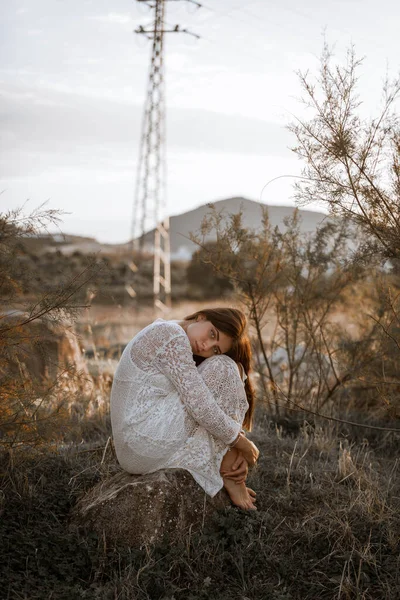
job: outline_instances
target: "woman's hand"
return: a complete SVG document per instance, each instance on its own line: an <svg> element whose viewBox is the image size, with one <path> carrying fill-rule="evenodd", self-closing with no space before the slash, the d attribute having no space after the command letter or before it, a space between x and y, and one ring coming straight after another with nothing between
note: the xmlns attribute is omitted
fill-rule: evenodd
<svg viewBox="0 0 400 600"><path fill-rule="evenodd" d="M259 451L255 444L249 440L241 433L238 440L234 446L237 450L239 450L250 467L255 464L259 456Z"/></svg>
<svg viewBox="0 0 400 600"><path fill-rule="evenodd" d="M233 480L237 484L245 482L247 478L248 472L248 464L246 460L240 452L238 452L237 457L230 469L226 471L221 471L221 477Z"/></svg>

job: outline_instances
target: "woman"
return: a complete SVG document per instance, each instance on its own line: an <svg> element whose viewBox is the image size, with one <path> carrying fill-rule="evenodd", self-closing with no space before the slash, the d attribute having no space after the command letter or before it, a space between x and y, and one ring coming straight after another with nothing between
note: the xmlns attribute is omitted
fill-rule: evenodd
<svg viewBox="0 0 400 600"><path fill-rule="evenodd" d="M224 485L234 504L244 509L254 509L255 493L247 488L245 483L248 467L254 465L258 457L258 449L243 435L242 424L250 430L254 405L254 391L246 375L250 369L251 349L246 329L246 318L240 310L222 308L203 310L190 315L181 321L166 321L159 319L138 333L125 348L114 377L111 398L111 417L116 453L121 466L129 472L136 474L148 473L167 468L182 468L188 470L206 493L213 497ZM193 355L197 356L198 369L193 359Z"/></svg>

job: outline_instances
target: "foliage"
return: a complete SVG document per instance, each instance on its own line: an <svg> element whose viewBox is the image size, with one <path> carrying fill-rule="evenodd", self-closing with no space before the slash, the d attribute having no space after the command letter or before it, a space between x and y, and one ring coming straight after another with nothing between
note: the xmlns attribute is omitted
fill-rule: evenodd
<svg viewBox="0 0 400 600"><path fill-rule="evenodd" d="M43 342L43 329L47 327L51 332L56 328L71 328L71 320L81 307L82 296L86 296L89 283L97 267L96 262L93 258L79 274L47 278L45 283L39 280L37 271L31 257L24 250L24 240L29 237L37 236L42 229L58 223L60 212L41 208L25 216L21 210L11 211L0 216L0 361L1 395L0 422L1 434L0 443L12 446L21 442L35 444L46 435L50 417L60 415L66 379L70 381L78 374L68 364L53 377L46 376L34 377L27 364L45 360L46 346Z"/></svg>
<svg viewBox="0 0 400 600"><path fill-rule="evenodd" d="M363 253L368 252L368 256L377 253L387 258L400 259L400 126L398 116L395 111L400 92L400 78L384 82L382 107L376 117L364 119L360 116L361 101L357 93L358 74L362 61L356 58L354 47L348 50L346 64L335 66L331 50L325 44L319 74L314 79L310 73L298 73L304 93L303 102L312 114L309 120L298 118L288 127L295 135L297 143L293 150L303 162L303 181L297 184L297 198L300 204L318 201L326 204L333 214L350 219L359 225L368 236Z"/></svg>
<svg viewBox="0 0 400 600"><path fill-rule="evenodd" d="M329 318L340 299L341 295L352 280L352 274L339 264L343 256L346 231L332 222L327 223L307 239L300 234L298 212L286 221L286 231L271 230L266 210L264 214L262 230L255 231L242 228L242 214L231 215L228 220L214 211L204 218L202 229L202 236L214 231L218 241L212 248L202 247L203 253L208 252L208 260L217 272L234 283L242 303L246 306L257 337L256 354L265 400L278 415L282 410L282 399L289 410L294 396L298 403L306 402L308 406L313 406L310 396L315 395L315 404L319 407L330 398L339 386L339 376L334 368L333 356L336 349L332 346L333 326ZM279 358L283 358L288 365L287 377L283 376ZM333 381L328 381L324 360L332 372ZM273 325L267 341L264 330L272 320ZM196 241L201 245L201 238L197 237ZM309 369L303 368L306 361Z"/></svg>
<svg viewBox="0 0 400 600"><path fill-rule="evenodd" d="M186 274L187 280L189 285L200 293L202 298L207 299L211 299L220 298L232 292L233 286L229 279L225 277L218 276L208 258L210 254L217 250L215 242L206 242L203 247L194 252L191 260L187 268Z"/></svg>
<svg viewBox="0 0 400 600"><path fill-rule="evenodd" d="M382 107L375 118L361 118L362 103L357 90L361 60L357 59L354 48L349 48L345 65L335 64L332 52L326 44L323 50L319 72L314 78L310 73L298 73L304 94L303 102L308 110L309 118L297 118L288 128L294 133L297 143L293 150L303 162L303 179L296 186L297 201L302 205L318 200L327 206L332 214L347 219L359 227L362 242L353 257L353 265L362 264L368 272L369 284L378 288L373 310L364 317L363 330L368 330L367 320L374 322L374 334L370 343L371 358L359 374L358 389L363 390L366 406L377 399L386 406L391 417L400 416L400 373L398 367L400 355L400 313L398 273L400 256L400 125L397 109L400 92L400 78L385 80L382 92ZM351 352L363 350L361 341L347 340L346 346ZM386 271L374 272L373 264L386 266ZM388 266L394 273L388 275Z"/></svg>
<svg viewBox="0 0 400 600"><path fill-rule="evenodd" d="M358 261L349 260L349 239L354 233L342 219L327 219L313 234L301 235L298 213L287 219L283 231L270 227L266 209L262 227L257 231L243 228L241 214L226 216L213 210L204 219L200 233L192 239L201 246L202 255L218 274L234 284L241 303L246 307L255 336L254 348L261 396L276 417L291 417L304 411L341 419L355 406L360 410L365 409L371 418L378 416L391 420L400 417L400 373L393 357L393 348L398 349L398 318L394 303L383 305L383 297L375 297L369 314L358 309L354 315L357 289L373 282L378 289L378 281L387 283L387 276L377 271L365 271ZM211 246L202 243L212 231L218 241ZM348 328L346 321L353 318L353 326Z"/></svg>

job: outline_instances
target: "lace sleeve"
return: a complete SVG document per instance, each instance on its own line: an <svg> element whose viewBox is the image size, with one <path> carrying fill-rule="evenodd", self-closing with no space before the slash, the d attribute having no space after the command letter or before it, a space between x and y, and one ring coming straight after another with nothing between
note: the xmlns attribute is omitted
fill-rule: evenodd
<svg viewBox="0 0 400 600"><path fill-rule="evenodd" d="M226 414L216 403L212 395L197 370L191 354L185 334L177 335L163 346L157 354L155 364L175 385L182 401L194 419L210 433L227 444L231 443L239 433L241 426Z"/></svg>

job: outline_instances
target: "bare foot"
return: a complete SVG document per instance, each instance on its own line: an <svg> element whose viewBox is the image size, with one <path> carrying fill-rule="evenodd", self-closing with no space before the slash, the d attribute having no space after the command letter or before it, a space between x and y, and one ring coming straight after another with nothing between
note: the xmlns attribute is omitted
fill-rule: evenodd
<svg viewBox="0 0 400 600"><path fill-rule="evenodd" d="M244 483L238 485L233 481L228 479L224 479L224 486L229 495L231 500L235 505L244 510L257 510L254 504L255 498L255 492L249 488L248 489Z"/></svg>
<svg viewBox="0 0 400 600"><path fill-rule="evenodd" d="M251 498L254 503L256 502L256 492L250 488L246 488Z"/></svg>

